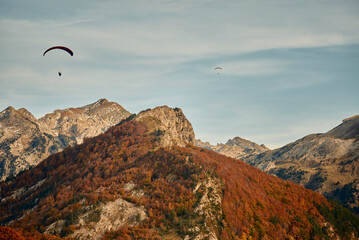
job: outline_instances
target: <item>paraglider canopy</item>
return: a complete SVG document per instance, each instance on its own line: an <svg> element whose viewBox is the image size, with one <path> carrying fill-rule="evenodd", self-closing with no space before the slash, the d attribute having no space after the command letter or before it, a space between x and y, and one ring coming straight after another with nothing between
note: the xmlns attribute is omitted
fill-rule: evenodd
<svg viewBox="0 0 359 240"><path fill-rule="evenodd" d="M52 50L57 49L63 50L67 52L72 56L73 56L73 51L70 49L66 47L62 46L56 46L52 47L46 50L43 54L44 57L46 53Z"/></svg>

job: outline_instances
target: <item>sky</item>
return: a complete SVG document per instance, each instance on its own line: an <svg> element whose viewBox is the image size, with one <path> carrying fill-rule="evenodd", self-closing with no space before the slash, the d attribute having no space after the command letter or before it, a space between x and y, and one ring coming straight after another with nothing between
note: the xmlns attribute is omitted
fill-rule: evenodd
<svg viewBox="0 0 359 240"><path fill-rule="evenodd" d="M132 113L162 105L181 108L193 127L197 138L212 144L223 143L238 136L275 149L312 133L326 132L340 124L342 119L359 114L359 0L250 0L180 0L133 0L129 1L117 0L100 1L88 0L30 0L0 0L0 111L10 106L27 109L39 118L56 109L83 106L103 98L116 102ZM52 51L43 56L44 50L57 45L69 47L75 53L72 57L62 50ZM214 70L218 65L223 70Z"/></svg>

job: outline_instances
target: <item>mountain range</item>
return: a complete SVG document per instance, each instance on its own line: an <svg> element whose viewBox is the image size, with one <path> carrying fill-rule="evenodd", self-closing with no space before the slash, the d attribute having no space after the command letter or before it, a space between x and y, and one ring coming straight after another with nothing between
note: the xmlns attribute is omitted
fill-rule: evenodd
<svg viewBox="0 0 359 240"><path fill-rule="evenodd" d="M357 213L359 213L359 115L342 120L341 124L326 133L315 134L311 134L275 150L271 150L262 147L252 142L237 137L229 141L225 144L218 144L215 146L199 141L195 145L207 148L222 154L239 159L268 173L304 186L307 188L318 192L330 199L336 200L340 202Z"/></svg>
<svg viewBox="0 0 359 240"><path fill-rule="evenodd" d="M296 184L269 175L240 161L193 145L195 140L193 128L180 109L165 106L141 112L130 117L96 137L86 139L81 143L50 156L36 166L1 184L0 223L10 228L1 228L5 232L13 231L26 237L50 239L54 237L69 237L77 239L268 239L318 239L322 238L345 239L357 239L359 231L355 216L347 210L337 205L330 203L321 195Z"/></svg>
<svg viewBox="0 0 359 240"><path fill-rule="evenodd" d="M359 213L359 116L355 116L344 120L340 125L325 133L308 135L292 143L288 144L281 148L254 156L249 157L246 162L259 168L269 173L302 185L309 189L314 190L329 198L338 200L348 207Z"/></svg>
<svg viewBox="0 0 359 240"><path fill-rule="evenodd" d="M228 157L210 150L209 144L196 140L193 128L181 109L162 106L140 112L132 115L125 110L127 117L112 121L112 125L97 136L91 138L89 134L82 134L84 130L65 132L71 124L67 124L68 120L55 120L65 126L63 131L74 139L72 144L44 159L37 160L39 163L0 183L0 237L11 236L7 239L58 239L70 237L76 239L359 239L359 220L357 216L337 203L328 201L321 195L290 181L282 180L234 158L239 156L249 162L259 162L261 156L268 156L277 150L271 150L238 137L227 142L227 146L217 145L217 149L221 149L227 153L231 152L232 157ZM61 110L72 124L77 115L97 109L111 119L125 109L114 103L110 103L106 100L99 101L81 108ZM353 140L356 118L343 122L344 128L336 128L323 135L335 139L350 140L347 145L356 146ZM1 127L7 126L2 136L8 136L9 120L6 126L3 120L10 119L19 127L29 113L23 110L6 109L1 114ZM45 137L59 125L47 123L48 131L42 130ZM19 120L8 116L22 113ZM10 151L14 145L8 144L4 149ZM109 105L118 106L107 111ZM352 159L355 163L355 148L353 154ZM205 149L194 145L206 145ZM39 125L34 117L31 121ZM16 132L13 127L9 133ZM77 129L86 129L78 125Z"/></svg>

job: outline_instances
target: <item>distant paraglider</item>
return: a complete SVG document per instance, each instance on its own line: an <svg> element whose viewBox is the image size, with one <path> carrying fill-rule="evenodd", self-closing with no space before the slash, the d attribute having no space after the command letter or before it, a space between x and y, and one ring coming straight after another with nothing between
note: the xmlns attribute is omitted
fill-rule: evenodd
<svg viewBox="0 0 359 240"><path fill-rule="evenodd" d="M218 76L221 70L222 72L222 68L218 66L218 68L217 66L214 70L218 73Z"/></svg>
<svg viewBox="0 0 359 240"><path fill-rule="evenodd" d="M44 57L46 53L53 50L57 49L62 50L68 53L72 56L73 56L73 51L70 49L66 47L62 46L56 46L52 47L46 50L43 54ZM62 74L59 70L57 75L62 76Z"/></svg>

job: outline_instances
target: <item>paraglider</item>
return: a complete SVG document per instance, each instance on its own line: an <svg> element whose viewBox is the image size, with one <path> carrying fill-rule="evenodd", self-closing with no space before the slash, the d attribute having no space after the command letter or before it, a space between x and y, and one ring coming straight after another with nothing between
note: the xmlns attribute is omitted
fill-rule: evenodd
<svg viewBox="0 0 359 240"><path fill-rule="evenodd" d="M222 68L218 66L219 67L217 67L213 70L217 71L218 75L221 69L222 71Z"/></svg>
<svg viewBox="0 0 359 240"><path fill-rule="evenodd" d="M72 56L73 56L73 51L70 49L66 47L62 46L56 46L52 47L46 50L43 54L44 57L46 53L53 50L57 49L62 50L66 52ZM62 76L62 72L58 71L58 75L61 76Z"/></svg>

